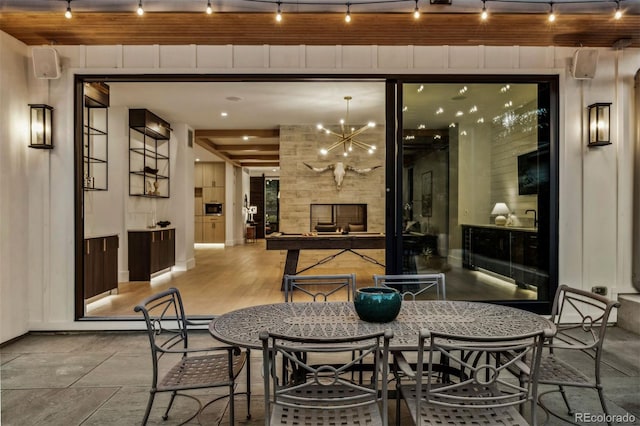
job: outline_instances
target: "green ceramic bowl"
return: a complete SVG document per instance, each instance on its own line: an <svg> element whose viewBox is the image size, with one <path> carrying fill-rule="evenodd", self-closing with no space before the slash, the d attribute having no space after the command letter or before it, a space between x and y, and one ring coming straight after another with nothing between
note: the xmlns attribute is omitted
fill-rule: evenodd
<svg viewBox="0 0 640 426"><path fill-rule="evenodd" d="M364 287L356 291L354 302L355 309L360 319L368 322L383 323L393 321L397 316L400 310L402 299L400 293L394 289L382 287Z"/></svg>

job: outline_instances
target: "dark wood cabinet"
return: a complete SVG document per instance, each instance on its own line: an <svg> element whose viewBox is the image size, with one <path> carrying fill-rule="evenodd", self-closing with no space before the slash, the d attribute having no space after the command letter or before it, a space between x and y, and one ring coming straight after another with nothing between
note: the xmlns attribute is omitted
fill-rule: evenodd
<svg viewBox="0 0 640 426"><path fill-rule="evenodd" d="M118 253L119 241L117 235L85 239L84 256L84 299L118 288Z"/></svg>
<svg viewBox="0 0 640 426"><path fill-rule="evenodd" d="M545 282L547 275L539 269L539 248L537 231L489 226L480 226L462 225L463 245L463 267L470 269L480 268L514 279L519 286L523 287L527 285L538 286Z"/></svg>
<svg viewBox="0 0 640 426"><path fill-rule="evenodd" d="M149 281L153 273L172 267L175 263L175 229L160 229L162 230L139 231L128 231L128 249L129 281Z"/></svg>

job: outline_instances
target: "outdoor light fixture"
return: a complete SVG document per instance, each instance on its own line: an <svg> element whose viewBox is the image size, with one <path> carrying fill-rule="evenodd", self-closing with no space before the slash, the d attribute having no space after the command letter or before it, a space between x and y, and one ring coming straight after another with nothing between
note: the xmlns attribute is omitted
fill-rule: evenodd
<svg viewBox="0 0 640 426"><path fill-rule="evenodd" d="M588 106L588 120L589 126L588 147L607 145L611 144L610 137L610 109L611 103L595 103Z"/></svg>
<svg viewBox="0 0 640 426"><path fill-rule="evenodd" d="M53 144L52 134L53 130L52 122L53 112L53 107L43 104L29 104L31 110L30 127L30 143L29 147L41 149L53 149Z"/></svg>
<svg viewBox="0 0 640 426"><path fill-rule="evenodd" d="M67 0L67 8L64 15L66 17L64 18L71 19L72 17L72 13L70 5L71 0Z"/></svg>
<svg viewBox="0 0 640 426"><path fill-rule="evenodd" d="M495 204L495 205L492 211L491 210L491 215L497 215L495 218L495 224L499 226L505 226L507 222L507 216L511 213L506 203L499 202Z"/></svg>

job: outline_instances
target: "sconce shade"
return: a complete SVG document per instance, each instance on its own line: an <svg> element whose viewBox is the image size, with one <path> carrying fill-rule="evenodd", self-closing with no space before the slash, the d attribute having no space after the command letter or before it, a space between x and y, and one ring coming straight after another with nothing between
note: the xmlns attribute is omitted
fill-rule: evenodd
<svg viewBox="0 0 640 426"><path fill-rule="evenodd" d="M508 218L504 215L509 215L510 211L506 203L499 202L496 203L491 212L491 215L497 215L495 219L495 224L499 226L505 226Z"/></svg>
<svg viewBox="0 0 640 426"><path fill-rule="evenodd" d="M53 132L53 125L52 121L53 115L53 107L43 104L29 104L30 108L30 143L29 147L41 149L53 149L53 143L52 134Z"/></svg>
<svg viewBox="0 0 640 426"><path fill-rule="evenodd" d="M588 120L589 126L588 145L589 147L607 145L611 144L610 137L610 109L611 103L596 103L588 106Z"/></svg>

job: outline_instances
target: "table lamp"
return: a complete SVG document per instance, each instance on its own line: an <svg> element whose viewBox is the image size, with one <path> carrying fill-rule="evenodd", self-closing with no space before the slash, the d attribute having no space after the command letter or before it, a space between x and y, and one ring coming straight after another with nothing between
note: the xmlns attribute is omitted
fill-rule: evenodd
<svg viewBox="0 0 640 426"><path fill-rule="evenodd" d="M497 215L495 218L495 224L499 226L505 226L508 218L504 215L510 215L510 211L506 203L500 202L495 204L495 205L492 211L491 210L491 215Z"/></svg>
<svg viewBox="0 0 640 426"><path fill-rule="evenodd" d="M253 218L254 214L257 214L257 206L249 206L248 211L249 217L249 221L252 222L255 220Z"/></svg>

